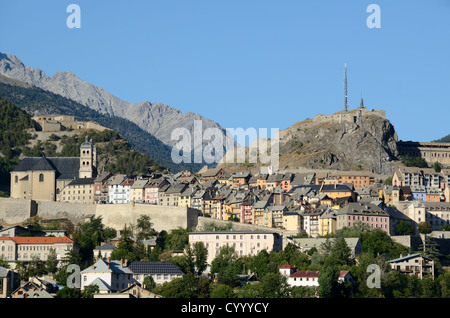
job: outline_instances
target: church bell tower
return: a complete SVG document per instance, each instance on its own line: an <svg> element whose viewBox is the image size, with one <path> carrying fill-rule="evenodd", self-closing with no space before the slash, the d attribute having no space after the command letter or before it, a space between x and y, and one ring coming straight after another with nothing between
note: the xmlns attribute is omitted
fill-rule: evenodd
<svg viewBox="0 0 450 318"><path fill-rule="evenodd" d="M88 141L88 137L86 136L85 142L82 143L80 147L80 161L79 178L91 178L95 177L96 173L97 161L97 156L96 147L93 145L92 140Z"/></svg>

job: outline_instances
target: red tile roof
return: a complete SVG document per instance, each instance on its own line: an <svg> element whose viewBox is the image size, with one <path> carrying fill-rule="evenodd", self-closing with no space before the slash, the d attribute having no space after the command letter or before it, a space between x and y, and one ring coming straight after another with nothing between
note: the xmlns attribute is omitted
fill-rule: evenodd
<svg viewBox="0 0 450 318"><path fill-rule="evenodd" d="M10 239L17 243L18 244L46 244L65 243L73 243L73 240L66 236L62 237L17 237L1 236L0 239Z"/></svg>
<svg viewBox="0 0 450 318"><path fill-rule="evenodd" d="M318 277L320 272L318 271L298 271L290 275L290 277Z"/></svg>
<svg viewBox="0 0 450 318"><path fill-rule="evenodd" d="M291 268L295 269L295 267L290 265L287 263L279 267L279 269L285 269L283 268L291 269Z"/></svg>

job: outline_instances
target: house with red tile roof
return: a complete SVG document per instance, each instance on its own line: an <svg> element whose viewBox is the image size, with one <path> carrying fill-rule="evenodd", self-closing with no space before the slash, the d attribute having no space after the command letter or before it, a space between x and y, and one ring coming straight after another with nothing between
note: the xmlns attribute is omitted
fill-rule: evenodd
<svg viewBox="0 0 450 318"><path fill-rule="evenodd" d="M319 283L318 279L319 277L320 271L308 270L296 270L296 268L288 264L279 267L280 274L287 276L287 283L292 287L319 287ZM341 270L338 280L340 282L347 282L352 284L353 278L350 272L346 270Z"/></svg>

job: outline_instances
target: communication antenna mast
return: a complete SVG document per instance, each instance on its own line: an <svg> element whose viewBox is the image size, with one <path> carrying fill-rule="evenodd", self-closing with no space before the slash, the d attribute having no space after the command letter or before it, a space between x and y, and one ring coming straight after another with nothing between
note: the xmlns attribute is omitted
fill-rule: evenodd
<svg viewBox="0 0 450 318"><path fill-rule="evenodd" d="M344 89L345 93L344 104L345 111L349 110L348 109L347 96L347 63L345 63L345 70L344 85Z"/></svg>

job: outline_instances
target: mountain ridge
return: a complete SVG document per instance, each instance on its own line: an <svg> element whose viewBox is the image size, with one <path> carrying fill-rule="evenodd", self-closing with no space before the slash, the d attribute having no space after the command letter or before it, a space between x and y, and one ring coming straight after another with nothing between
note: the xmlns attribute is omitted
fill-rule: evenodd
<svg viewBox="0 0 450 318"><path fill-rule="evenodd" d="M124 118L111 116L103 114L62 96L42 89L34 86L21 85L19 80L10 81L11 79L0 74L0 96L10 101L26 112L31 115L71 115L82 121L94 121L105 127L119 132L123 138L127 140L133 148L149 156L154 160L170 169L172 172L176 172L187 169L198 170L203 166L199 164L175 164L171 158L171 151L170 147L163 143L151 134L143 130L134 123Z"/></svg>
<svg viewBox="0 0 450 318"><path fill-rule="evenodd" d="M131 103L123 100L100 87L80 79L77 75L70 71L58 72L51 77L45 74L43 70L25 65L19 58L13 55L0 52L0 74L26 83L68 98L97 111L101 113L125 118L135 123L140 127L153 135L167 145L172 147L177 141L171 139L171 132L177 128L187 128L192 134L194 126L194 120L202 120L202 125L204 130L208 128L217 128L222 132L224 140L226 140L226 129L222 127L216 122L210 119L205 118L199 114L188 112L184 113L180 110L162 103L153 103L146 101L135 103Z"/></svg>

